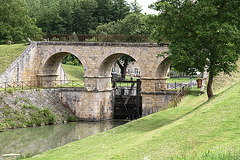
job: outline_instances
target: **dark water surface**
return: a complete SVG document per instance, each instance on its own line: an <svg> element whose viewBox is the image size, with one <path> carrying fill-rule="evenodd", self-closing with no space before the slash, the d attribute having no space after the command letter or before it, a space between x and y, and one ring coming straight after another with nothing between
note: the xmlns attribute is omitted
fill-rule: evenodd
<svg viewBox="0 0 240 160"><path fill-rule="evenodd" d="M0 160L3 159L2 155L7 154L18 154L29 155L36 154L59 147L68 143L82 139L100 132L102 132L123 124L127 122L124 121L110 120L109 121L93 122L83 122L63 124L49 126L33 127L29 128L9 129L4 132L0 132Z"/></svg>

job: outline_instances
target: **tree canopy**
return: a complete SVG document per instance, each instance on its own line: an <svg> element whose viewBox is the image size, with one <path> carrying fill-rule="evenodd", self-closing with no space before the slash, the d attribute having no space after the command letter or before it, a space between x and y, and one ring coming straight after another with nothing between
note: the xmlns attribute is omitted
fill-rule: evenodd
<svg viewBox="0 0 240 160"><path fill-rule="evenodd" d="M21 0L7 0L9 1L4 0L0 0L0 27L0 43L6 43L7 40L9 40L17 42L21 42L27 38L28 37L29 37L33 38L36 31L37 32L41 32L41 31L35 24L35 20L31 18L26 14L25 3Z"/></svg>
<svg viewBox="0 0 240 160"><path fill-rule="evenodd" d="M120 20L125 18L130 12L130 7L126 0L33 0L24 0L27 5L28 15L36 19L36 23L38 27L42 28L43 32L52 33L72 33L74 32L80 34L87 34L91 30L95 30L98 25Z"/></svg>
<svg viewBox="0 0 240 160"><path fill-rule="evenodd" d="M234 0L190 0L161 0L154 4L156 10L160 11L159 16L153 16L152 19L156 28L154 35L158 42L167 41L171 42L169 48L169 52L173 65L184 67L177 67L181 70L188 68L195 68L200 71L203 71L205 67L209 73L209 77L207 89L208 97L210 98L214 96L213 94L212 87L213 78L221 72L228 74L231 74L232 71L236 71L237 67L236 62L238 61L240 52L240 1Z"/></svg>

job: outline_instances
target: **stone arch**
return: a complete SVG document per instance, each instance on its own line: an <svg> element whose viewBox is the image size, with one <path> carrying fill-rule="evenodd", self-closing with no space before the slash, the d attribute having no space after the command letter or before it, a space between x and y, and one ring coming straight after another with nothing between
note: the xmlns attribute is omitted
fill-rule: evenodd
<svg viewBox="0 0 240 160"><path fill-rule="evenodd" d="M171 64L171 61L169 57L168 57L163 60L161 62L157 68L156 73L156 78L167 78L167 73L168 75L169 68Z"/></svg>
<svg viewBox="0 0 240 160"><path fill-rule="evenodd" d="M57 84L68 83L69 81L67 77L63 67L61 64L62 61L66 56L71 54L77 57L81 62L82 63L81 59L78 58L78 56L73 54L69 52L57 52L52 54L41 63L43 64L39 69L39 74L37 74L38 85L41 86L51 87L57 85ZM84 65L83 63L82 65Z"/></svg>
<svg viewBox="0 0 240 160"><path fill-rule="evenodd" d="M58 70L62 60L68 55L71 53L65 52L58 52L60 53L56 53L49 57L45 62L42 69L42 74L45 75L52 75L50 74L54 75L57 74L57 70Z"/></svg>
<svg viewBox="0 0 240 160"><path fill-rule="evenodd" d="M111 76L111 72L113 65L116 61L119 58L124 55L128 55L135 59L136 63L138 63L137 59L132 56L131 54L119 53L116 53L109 55L103 59L101 63L100 62L99 71L99 75L102 76L107 76L107 77ZM140 66L140 70L141 70L141 66L139 65Z"/></svg>

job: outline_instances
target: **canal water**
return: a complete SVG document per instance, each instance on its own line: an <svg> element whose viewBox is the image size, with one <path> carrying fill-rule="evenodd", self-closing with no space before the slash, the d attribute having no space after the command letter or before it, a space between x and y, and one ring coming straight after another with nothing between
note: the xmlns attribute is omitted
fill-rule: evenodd
<svg viewBox="0 0 240 160"><path fill-rule="evenodd" d="M0 132L0 160L3 159L2 155L7 154L21 154L26 155L30 154L31 155L36 154L59 147L71 142L83 139L94 134L105 131L120 125L127 123L125 121L109 120L108 121L94 122L79 122L64 124L53 125L49 126L33 127L29 128L9 129L4 132Z"/></svg>

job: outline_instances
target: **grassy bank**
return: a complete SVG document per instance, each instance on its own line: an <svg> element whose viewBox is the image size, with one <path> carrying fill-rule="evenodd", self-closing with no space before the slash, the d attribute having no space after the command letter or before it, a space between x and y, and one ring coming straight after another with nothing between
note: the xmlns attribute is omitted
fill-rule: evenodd
<svg viewBox="0 0 240 160"><path fill-rule="evenodd" d="M79 80L84 82L84 70L83 66L76 66L63 64L63 66L69 80Z"/></svg>
<svg viewBox="0 0 240 160"><path fill-rule="evenodd" d="M217 95L211 100L207 101L207 97L205 94L198 97L198 91L192 91L190 95L185 98L177 108L173 108L153 114L131 122L125 125L113 129L64 146L44 153L33 158L34 159L171 159L192 159L204 157L204 155L206 160L210 157L217 157L221 155L224 157L239 158L240 150L240 130L239 126L240 122L240 111L239 106L240 88L240 84L237 84Z"/></svg>
<svg viewBox="0 0 240 160"><path fill-rule="evenodd" d="M28 46L29 45L23 44L14 44L10 45L0 45L0 74L2 74L16 59Z"/></svg>
<svg viewBox="0 0 240 160"><path fill-rule="evenodd" d="M57 95L51 94L46 90L26 90L24 91L12 91L11 93L7 92L0 92L0 132L4 126L4 128L19 128L37 126L46 125L50 125L63 122L68 120L68 117L72 115L70 111L63 106ZM53 99L49 99L50 96Z"/></svg>

